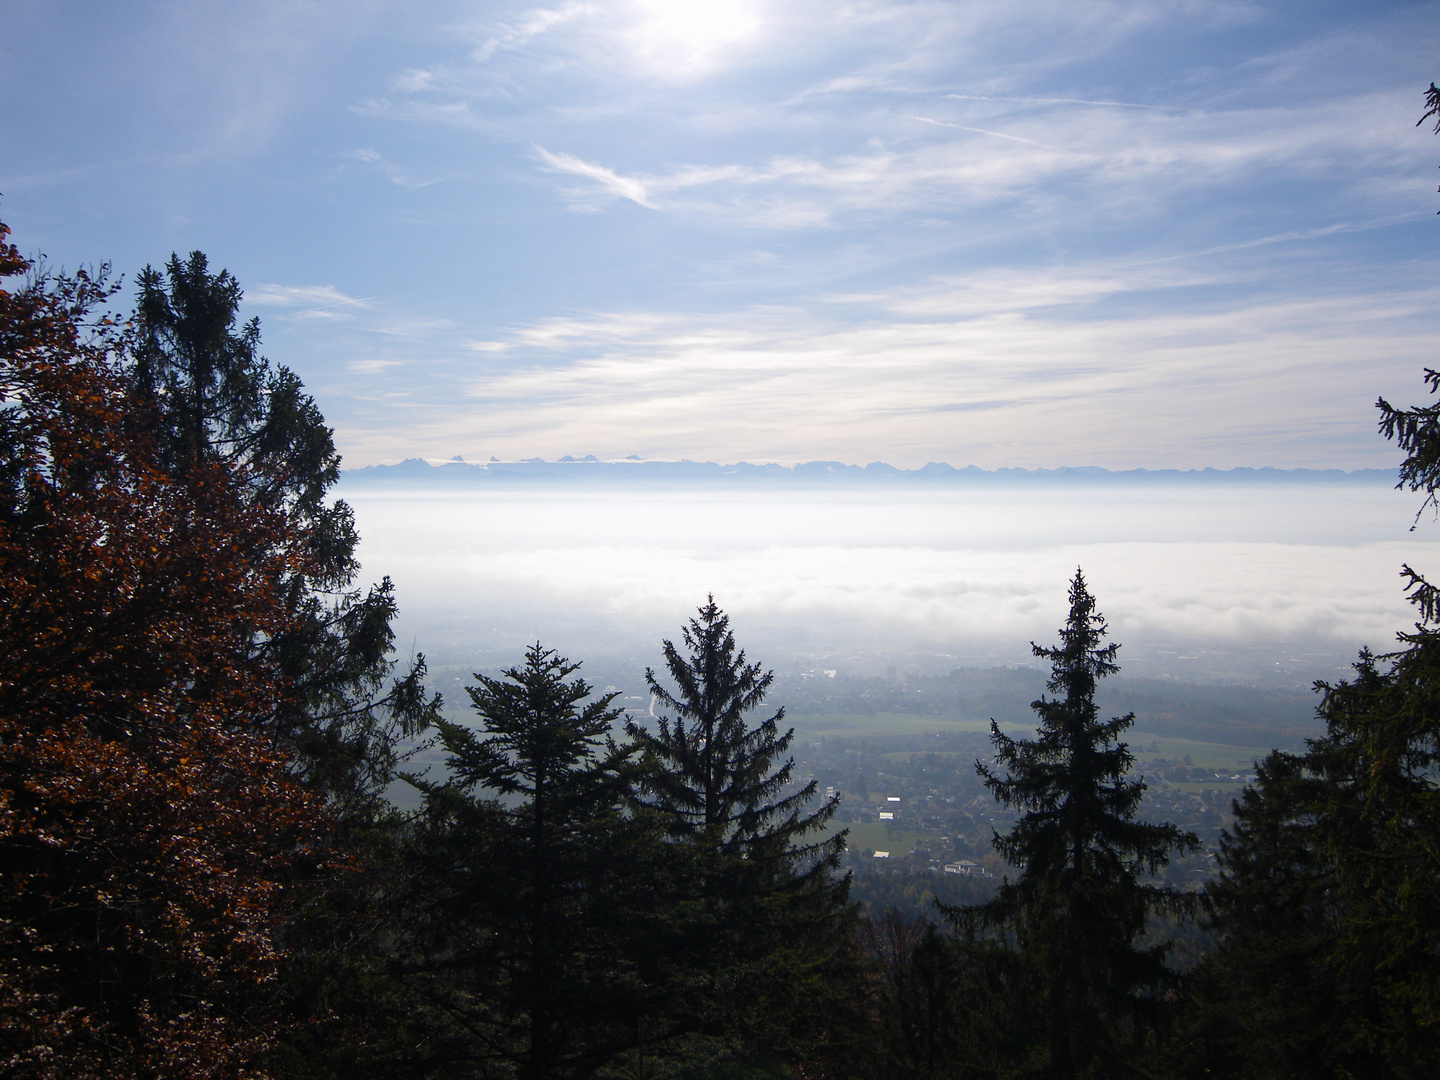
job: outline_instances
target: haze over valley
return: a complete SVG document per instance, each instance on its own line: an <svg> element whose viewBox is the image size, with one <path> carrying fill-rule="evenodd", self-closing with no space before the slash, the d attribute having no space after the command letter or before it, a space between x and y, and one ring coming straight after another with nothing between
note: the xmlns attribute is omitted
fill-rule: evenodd
<svg viewBox="0 0 1440 1080"><path fill-rule="evenodd" d="M356 511L365 570L395 580L401 604L400 634L439 665L495 669L537 639L597 664L638 673L710 592L733 615L751 654L782 673L829 669L849 675L942 674L954 668L1032 664L1028 642L1048 640L1064 607L1064 587L1077 565L1083 567L1108 619L1126 675L1307 688L1313 679L1342 677L1362 644L1383 651L1415 619L1400 587L1399 566L1434 564L1436 526L1424 518L1411 533L1419 497L1395 490L1394 473L1168 475L1018 475L903 483L779 473L768 477L688 476L662 483L588 475L581 463L505 477L417 463L406 469L347 472L339 490Z"/></svg>

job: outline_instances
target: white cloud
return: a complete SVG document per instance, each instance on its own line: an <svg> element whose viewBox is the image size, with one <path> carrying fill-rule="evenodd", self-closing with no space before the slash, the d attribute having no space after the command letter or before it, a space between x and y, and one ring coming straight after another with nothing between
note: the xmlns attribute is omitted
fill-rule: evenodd
<svg viewBox="0 0 1440 1080"><path fill-rule="evenodd" d="M521 15L515 22L498 25L473 53L473 59L483 63L491 60L497 52L518 48L568 22L594 13L595 5L584 3L568 3L558 10L541 8L531 10Z"/></svg>
<svg viewBox="0 0 1440 1080"><path fill-rule="evenodd" d="M408 316L391 313L375 320L365 327L367 332L387 337L424 340L432 338L436 333L452 332L457 326L455 319L440 317Z"/></svg>
<svg viewBox="0 0 1440 1080"><path fill-rule="evenodd" d="M1420 288L1390 297L1333 295L1302 300L1275 299L1191 308L1173 304L1109 314L1098 304L1167 287L1180 291L1207 283L1203 273L1151 265L1049 273L1004 272L935 281L934 286L838 302L831 319L775 307L704 317L641 312L540 321L488 339L484 351L509 357L506 365L469 378L470 416L454 416L444 429L452 434L481 425L495 450L513 456L569 452L581 446L606 454L795 461L821 457L915 465L940 457L955 464L1235 465L1340 464L1385 454L1368 415L1376 388L1409 372L1433 338L1428 322L1440 289ZM874 315L853 320L847 307L858 304Z"/></svg>
<svg viewBox="0 0 1440 1080"><path fill-rule="evenodd" d="M440 179L419 180L409 175L397 165L387 159L374 149L364 148L353 151L350 156L352 159L375 167L397 186L413 190L428 187L440 182Z"/></svg>
<svg viewBox="0 0 1440 1080"><path fill-rule="evenodd" d="M643 183L633 178L625 177L606 167L586 161L568 153L553 153L540 146L535 149L543 161L554 171L575 175L595 180L608 192L615 197L627 199L647 208L654 208Z"/></svg>
<svg viewBox="0 0 1440 1080"><path fill-rule="evenodd" d="M877 106L867 124L884 132L849 150L823 155L773 155L763 160L675 164L663 169L620 171L569 152L537 151L547 170L591 179L599 191L567 190L576 208L597 210L596 194L625 199L695 221L750 229L835 227L863 218L935 212L959 221L1001 203L1024 199L1029 213L1005 221L1013 236L1025 230L1049 231L1165 213L1194 192L1287 178L1298 184L1330 176L1338 208L1342 198L1368 216L1392 210L1401 189L1383 190L1357 181L1375 171L1418 173L1428 164L1428 147L1417 142L1403 125L1375 125L1374 116L1401 111L1388 96L1369 95L1283 107L1213 110L1121 110L1108 105L1028 105L1019 111L981 98L956 104L948 117Z"/></svg>
<svg viewBox="0 0 1440 1080"><path fill-rule="evenodd" d="M474 130L484 130L491 126L475 114L469 102L462 100L429 100L406 98L397 101L386 98L369 98L353 106L351 110L360 115L399 121Z"/></svg>
<svg viewBox="0 0 1440 1080"><path fill-rule="evenodd" d="M401 72L392 78L390 84L391 90L403 93L415 93L433 88L436 81L436 72L418 69L408 69Z"/></svg>
<svg viewBox="0 0 1440 1080"><path fill-rule="evenodd" d="M1032 96L983 95L951 93L944 96L951 100L1018 103L1027 104L1098 106L1120 108L1144 109L1168 112L1181 112L1182 110L1174 106L1092 99Z"/></svg>
<svg viewBox="0 0 1440 1080"><path fill-rule="evenodd" d="M688 81L710 73L720 67L728 53L757 35L762 27L761 5L751 0L634 0L632 8L637 17L621 32L631 52L650 74L669 81Z"/></svg>
<svg viewBox="0 0 1440 1080"><path fill-rule="evenodd" d="M286 286L275 284L263 284L245 291L245 300L253 304L290 309L285 317L295 319L334 319L343 318L369 306L375 298L358 298L347 296L330 285Z"/></svg>
<svg viewBox="0 0 1440 1080"><path fill-rule="evenodd" d="M402 366L402 361L393 359L371 358L369 359L353 360L347 363L348 370L362 375L373 375Z"/></svg>
<svg viewBox="0 0 1440 1080"><path fill-rule="evenodd" d="M602 452L922 462L931 456L990 464L1356 464L1394 461L1368 420L1375 391L1404 393L1435 347L1433 268L1417 231L1371 227L1434 215L1436 140L1413 126L1433 61L1433 4L1306 12L1189 0L632 0L379 3L260 2L235 9L162 0L131 13L97 6L90 33L77 36L47 7L0 20L11 54L7 169L23 169L15 211L56 258L113 257L124 270L196 245L261 282L294 273L343 285L251 285L249 301L276 313L266 346L307 375L357 460L431 451L430 442L484 434L505 455ZM1264 33L1211 33L1260 18ZM582 224L564 215L565 202L593 213Z"/></svg>
<svg viewBox="0 0 1440 1080"><path fill-rule="evenodd" d="M977 127L937 120L927 117L918 115L911 118L919 122L1013 141L1036 147L1043 150L1080 157L1088 156L1075 151L1057 147L1024 137Z"/></svg>
<svg viewBox="0 0 1440 1080"><path fill-rule="evenodd" d="M1217 2L947 3L924 0L836 4L807 0L618 0L516 10L475 33L474 57L400 70L388 96L359 106L370 115L471 129L519 147L555 147L534 152L543 170L586 180L561 191L574 210L595 211L617 198L720 228L835 229L863 220L920 213L963 219L1010 200L1022 209L1006 225L1039 233L1166 213L1198 189L1327 177L1339 199L1364 200L1367 214L1394 205L1394 195L1364 181L1369 173L1420 170L1429 161L1404 127L1374 122L1407 106L1372 82L1362 90L1304 77L1322 60L1329 70L1346 62L1345 48L1367 55L1394 43L1384 24L1317 35L1302 48L1222 57L1218 70L1188 55L1174 74L1140 80L1146 95L1079 92L1080 88L1110 86L1108 64L1141 36L1182 38L1275 17L1251 5Z"/></svg>

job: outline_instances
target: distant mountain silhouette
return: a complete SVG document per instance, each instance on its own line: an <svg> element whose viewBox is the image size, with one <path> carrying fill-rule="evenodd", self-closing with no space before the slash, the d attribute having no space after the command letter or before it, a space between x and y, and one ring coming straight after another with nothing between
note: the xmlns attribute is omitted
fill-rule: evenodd
<svg viewBox="0 0 1440 1080"><path fill-rule="evenodd" d="M353 489L404 487L575 486L650 486L801 487L852 488L1056 486L1327 484L1394 486L1399 479L1396 469L1279 469L1273 468L1113 470L1089 466L1031 470L1020 468L981 469L973 465L959 468L937 461L909 471L877 461L861 467L834 461L814 461L793 465L640 460L600 461L593 454L578 459L568 455L554 462L535 458L514 462L467 463L458 458L436 463L415 457L396 464L343 470L341 485Z"/></svg>

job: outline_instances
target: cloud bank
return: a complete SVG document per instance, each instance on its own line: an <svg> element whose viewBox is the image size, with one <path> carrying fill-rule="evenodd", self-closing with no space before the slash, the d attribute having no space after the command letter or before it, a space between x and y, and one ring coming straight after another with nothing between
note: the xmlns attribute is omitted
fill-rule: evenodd
<svg viewBox="0 0 1440 1080"><path fill-rule="evenodd" d="M1415 500L1385 488L1318 485L1206 491L1159 486L1129 491L1070 488L1043 492L805 493L549 492L534 490L402 495L353 492L366 569L395 578L409 629L423 648L494 650L537 639L610 650L654 645L711 592L778 664L806 651L874 655L907 651L949 654L958 662L1024 661L1030 640L1049 640L1064 617L1065 586L1077 566L1083 567L1116 638L1134 649L1317 649L1341 667L1363 643L1383 649L1414 620L1399 587L1399 564L1436 565L1434 539L1406 532Z"/></svg>

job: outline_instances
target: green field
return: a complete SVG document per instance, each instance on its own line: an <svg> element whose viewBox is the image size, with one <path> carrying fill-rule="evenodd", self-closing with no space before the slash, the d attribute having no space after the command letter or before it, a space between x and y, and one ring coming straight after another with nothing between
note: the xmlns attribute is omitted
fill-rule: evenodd
<svg viewBox="0 0 1440 1080"><path fill-rule="evenodd" d="M889 752L879 755L885 761L908 761L914 757L933 756L937 758L974 758L973 752L953 751L898 751Z"/></svg>
<svg viewBox="0 0 1440 1080"><path fill-rule="evenodd" d="M989 732L990 720L983 719L891 713L877 713L873 715L851 714L788 715L787 720L795 727L798 737L834 736L844 738L920 737L951 732ZM1154 757L1182 760L1189 754L1192 765L1209 768L1251 771L1254 762L1268 753L1270 748L1205 742L1155 734L1136 729L1126 733L1125 739L1142 762ZM1001 729L1012 736L1027 737L1035 730L1032 725L1002 724ZM897 760L928 751L896 751L883 755L888 759ZM943 756L955 751L936 751Z"/></svg>
<svg viewBox="0 0 1440 1080"><path fill-rule="evenodd" d="M1192 765L1204 768L1228 769L1232 772L1253 772L1253 763L1270 752L1269 748L1261 748L1187 740L1166 736L1159 736L1139 731L1127 732L1125 738L1141 762L1157 757L1182 761L1188 754ZM1147 747L1157 745L1156 749L1137 750L1142 744Z"/></svg>
<svg viewBox="0 0 1440 1080"><path fill-rule="evenodd" d="M889 851L894 858L908 854L916 846L934 846L938 841L938 835L903 829L892 829L883 823L859 823L844 825L832 823L832 827L827 828L826 834L831 835L843 828L849 828L847 847L853 851L878 850Z"/></svg>

